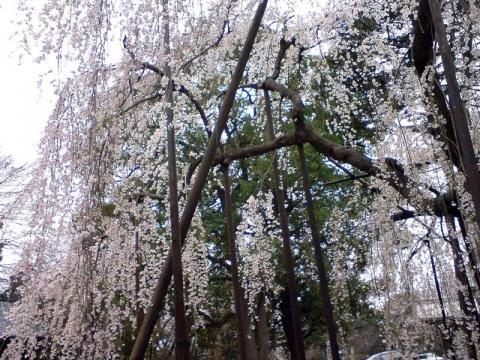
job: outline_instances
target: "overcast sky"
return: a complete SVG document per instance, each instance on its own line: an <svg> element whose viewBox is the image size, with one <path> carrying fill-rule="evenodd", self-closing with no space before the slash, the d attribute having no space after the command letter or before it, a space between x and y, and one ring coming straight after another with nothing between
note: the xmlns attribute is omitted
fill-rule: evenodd
<svg viewBox="0 0 480 360"><path fill-rule="evenodd" d="M40 65L35 63L31 57L25 55L21 63L19 62L20 48L18 41L12 38L15 28L17 0L0 0L0 77L1 81L0 88L0 154L12 156L18 165L32 163L37 158L37 147L49 115L53 108L55 99L52 88L45 81L40 88L38 84L41 74L48 71L49 64ZM12 248L5 248L1 254L3 258L0 266L11 265L17 260L16 249ZM4 285L0 281L0 287Z"/></svg>
<svg viewBox="0 0 480 360"><path fill-rule="evenodd" d="M11 37L15 29L17 0L0 0L0 77L1 81L0 90L0 153L12 155L17 163L31 162L35 159L37 146L44 126L54 104L53 89L43 83L41 91L37 84L41 74L48 70L47 65L39 65L33 62L32 58L25 56L20 64L18 60L20 47L17 41Z"/></svg>

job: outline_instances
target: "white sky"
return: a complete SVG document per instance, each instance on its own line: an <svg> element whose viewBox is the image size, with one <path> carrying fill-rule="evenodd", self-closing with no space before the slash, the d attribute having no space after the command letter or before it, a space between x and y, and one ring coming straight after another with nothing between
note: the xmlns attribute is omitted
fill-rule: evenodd
<svg viewBox="0 0 480 360"><path fill-rule="evenodd" d="M55 99L53 89L46 81L39 88L38 81L42 73L46 73L49 69L47 64L40 65L34 62L32 57L24 55L22 63L19 63L20 47L17 41L12 38L15 28L17 0L0 0L0 77L1 81L0 90L0 155L11 155L18 165L34 162L37 156L37 147L48 118L53 108ZM15 248L4 248L2 254L3 258L1 266L11 265L19 259Z"/></svg>
<svg viewBox="0 0 480 360"><path fill-rule="evenodd" d="M37 145L48 117L53 108L54 102L53 90L44 82L40 91L37 82L41 74L48 70L45 64L41 65L34 63L31 57L24 56L21 65L18 60L20 49L17 41L11 38L15 29L16 12L17 0L0 0L0 78L2 83L0 87L0 153L12 155L18 164L35 161Z"/></svg>

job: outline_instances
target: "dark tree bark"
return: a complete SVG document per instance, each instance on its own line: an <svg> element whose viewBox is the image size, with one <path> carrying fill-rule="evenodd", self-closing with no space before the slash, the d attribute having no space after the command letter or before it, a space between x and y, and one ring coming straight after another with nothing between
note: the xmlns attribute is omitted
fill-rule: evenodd
<svg viewBox="0 0 480 360"><path fill-rule="evenodd" d="M289 298L288 290L287 289L280 292L280 302L279 309L281 313L281 321L286 340L286 344L289 351L291 355L291 360L297 360L297 356L295 350L295 346L294 333L293 329L291 312Z"/></svg>
<svg viewBox="0 0 480 360"><path fill-rule="evenodd" d="M410 52L413 64L419 77L422 76L427 66L432 65L434 40L435 34L435 30L433 24L428 0L420 0L417 13L417 17L413 23L413 29L414 35Z"/></svg>
<svg viewBox="0 0 480 360"><path fill-rule="evenodd" d="M237 337L239 348L240 359L245 360L254 359L254 351L248 351L248 337L247 339L248 325L247 314L243 305L245 294L240 282L237 258L237 254L235 240L235 233L233 219L233 212L231 196L230 183L228 172L228 165L222 166L224 189L224 205L226 221L227 235L231 265L231 270L233 286L233 291L237 325Z"/></svg>
<svg viewBox="0 0 480 360"><path fill-rule="evenodd" d="M476 255L470 239L468 235L467 230L463 218L459 216L458 221L467 254L469 260L468 262L475 281L476 286L480 291L480 270L478 266L478 263Z"/></svg>
<svg viewBox="0 0 480 360"><path fill-rule="evenodd" d="M339 349L337 338L337 326L334 318L333 309L331 302L329 293L327 272L325 267L319 234L314 210L313 201L310 188L311 188L308 170L306 162L304 148L303 144L299 144L298 147L303 184L303 188L305 196L308 220L311 231L312 241L314 249L315 257L320 284L320 289L324 313L328 333L330 342L330 347L333 360L340 360Z"/></svg>
<svg viewBox="0 0 480 360"><path fill-rule="evenodd" d="M137 301L136 308L136 321L134 333L134 336L136 336L143 320L144 313L139 304L138 298L140 290L140 276L141 256L139 250L139 240L140 242L138 231L135 231L135 249L136 257L135 280L135 293Z"/></svg>
<svg viewBox="0 0 480 360"><path fill-rule="evenodd" d="M436 37L439 47L447 83L450 106L453 117L453 126L456 140L460 150L461 162L462 168L465 174L467 191L471 194L475 212L475 216L477 227L477 233L480 229L480 174L477 164L477 160L473 146L471 135L468 126L468 114L461 96L460 89L457 80L453 56L447 39L445 27L442 18L440 5L438 0L428 0L429 2Z"/></svg>
<svg viewBox="0 0 480 360"><path fill-rule="evenodd" d="M268 360L268 353L269 348L268 335L269 335L268 330L267 316L265 296L265 292L262 290L259 295L258 305L257 309L258 319L256 337L257 337L258 347L257 356L258 360Z"/></svg>
<svg viewBox="0 0 480 360"><path fill-rule="evenodd" d="M294 271L294 265L293 254L291 249L288 225L288 216L285 207L285 200L283 191L280 188L280 177L278 167L276 154L274 152L273 157L273 164L272 168L273 172L273 191L276 198L282 237L283 247L283 254L285 265L285 269L287 277L287 284L292 325L293 329L293 339L294 343L293 352L298 360L305 360L305 352L301 327L299 303L297 299L298 291ZM267 132L269 141L273 141L275 138L270 98L268 90L264 90L265 106L267 121Z"/></svg>
<svg viewBox="0 0 480 360"><path fill-rule="evenodd" d="M454 354L454 350L452 346L452 341L453 337L452 330L450 326L447 321L447 315L446 317L445 307L439 281L435 263L431 248L431 244L429 240L425 240L425 243L428 249L429 253L430 262L434 279L435 287L438 299L440 306L442 318L442 324L444 328L441 332L441 337L446 351L445 352L449 351ZM455 356L452 356L451 359L455 360Z"/></svg>
<svg viewBox="0 0 480 360"><path fill-rule="evenodd" d="M164 73L168 81L165 94L167 106L165 110L166 115L167 135L167 150L169 181L169 192L170 214L171 236L172 261L174 284L174 306L175 328L175 358L178 360L186 360L190 359L190 345L188 335L184 299L183 277L182 256L182 244L180 239L178 197L177 180L176 157L175 132L173 108L173 84L171 68L168 62L170 51L170 34L168 14L169 9L168 0L163 0L164 24L164 46L166 59Z"/></svg>
<svg viewBox="0 0 480 360"><path fill-rule="evenodd" d="M428 99L433 93L433 104L436 108L439 115L443 117L445 121L436 121L434 114L428 115L428 120L431 125L440 123L438 127L432 126L428 128L431 135L443 143L442 148L446 155L457 168L461 169L461 165L459 149L454 132L452 115L448 106L448 101L440 84L439 74L434 70L431 94L428 90L424 93ZM435 53L434 41L435 39L435 30L428 0L420 0L416 19L414 20L413 27L414 28L412 45L410 51L413 64L420 79L424 74L426 67L434 65Z"/></svg>
<svg viewBox="0 0 480 360"><path fill-rule="evenodd" d="M464 316L464 317L461 321L461 326L467 337L468 344L467 345L470 359L478 359L477 355L477 351L473 337L474 333L473 329L476 329L477 333L480 329L480 316L476 308L473 292L466 271L458 239L454 236L449 236L450 243L453 255L454 267L455 276L462 286L462 289L459 289L457 293L460 307ZM447 218L454 230L455 228L455 223L452 217Z"/></svg>

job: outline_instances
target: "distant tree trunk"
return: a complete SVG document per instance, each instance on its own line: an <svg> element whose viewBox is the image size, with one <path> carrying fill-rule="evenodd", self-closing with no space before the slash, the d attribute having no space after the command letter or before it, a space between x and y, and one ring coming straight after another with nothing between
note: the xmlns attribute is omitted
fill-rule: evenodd
<svg viewBox="0 0 480 360"><path fill-rule="evenodd" d="M268 360L269 348L268 341L268 337L269 333L268 331L267 314L266 307L265 294L262 290L259 295L257 311L258 318L257 331L257 339L258 347L257 356L258 360Z"/></svg>
<svg viewBox="0 0 480 360"><path fill-rule="evenodd" d="M285 267L287 278L287 285L289 298L289 302L293 332L294 347L293 351L296 355L296 359L301 360L305 360L305 352L301 327L299 303L297 298L298 294L297 286L294 271L294 264L293 255L290 243L290 238L288 224L288 216L285 207L285 201L284 194L280 188L280 178L276 154L274 152L273 159L273 191L276 197L282 236ZM269 141L275 141L275 136L270 98L268 90L264 90L265 106L267 121L267 132Z"/></svg>
<svg viewBox="0 0 480 360"><path fill-rule="evenodd" d="M228 165L223 165L222 167L224 187L224 202L226 222L228 246L229 246L229 255L231 263L231 268L235 309L237 324L237 337L239 348L240 359L245 360L254 359L255 357L254 346L248 346L249 339L247 335L248 333L249 322L247 318L248 313L245 305L244 307L245 295L244 291L241 286L238 267L237 254L235 240L235 233L233 219L233 212L231 196L230 183L228 172Z"/></svg>
<svg viewBox="0 0 480 360"><path fill-rule="evenodd" d="M324 313L329 339L331 352L333 360L340 360L339 349L337 338L337 326L335 322L332 306L329 293L327 272L325 267L319 234L314 210L313 201L310 188L311 187L307 165L306 163L304 147L301 142L298 146L301 170L303 181L303 188L305 196L308 218L311 231L312 241L314 249L317 268L320 284L320 289Z"/></svg>
<svg viewBox="0 0 480 360"><path fill-rule="evenodd" d="M183 282L182 253L182 245L180 237L177 181L176 158L175 132L173 108L173 81L171 72L171 68L169 64L170 48L169 11L168 0L163 0L164 24L164 39L165 55L166 59L164 72L168 82L166 87L165 96L167 105L165 111L166 115L167 135L167 149L169 180L170 223L171 227L172 255L172 259L174 286L174 305L175 327L175 358L178 360L186 360L190 359L190 351L185 310Z"/></svg>
<svg viewBox="0 0 480 360"><path fill-rule="evenodd" d="M291 355L291 360L298 360L295 349L295 345L294 332L292 322L291 310L290 306L289 299L288 289L286 289L280 293L280 303L279 307L281 314L281 321L283 330L285 335L286 343L288 349Z"/></svg>

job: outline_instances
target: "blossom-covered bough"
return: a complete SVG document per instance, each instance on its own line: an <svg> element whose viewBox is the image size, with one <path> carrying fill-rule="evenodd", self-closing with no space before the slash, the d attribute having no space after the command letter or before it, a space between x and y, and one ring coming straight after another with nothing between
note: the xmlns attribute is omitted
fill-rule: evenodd
<svg viewBox="0 0 480 360"><path fill-rule="evenodd" d="M303 278L313 275L319 294L332 357L337 360L349 345L347 325L357 316L351 307L351 280L362 271L363 281L369 283L372 306L382 310L388 345L410 355L440 340L438 347L447 358L477 358L480 334L478 253L480 201L477 156L479 148L479 4L468 0L372 1L312 2L302 11L298 1L178 1L96 0L77 2L50 0L36 10L23 1L20 9L31 25L23 30L29 46L39 46L43 56L55 56L59 64L58 101L46 129L28 203L33 215L17 271L22 280L20 299L12 313L14 339L5 353L10 357L35 356L47 358L168 358L174 349L177 358L238 356L242 359L292 358L305 359L307 319L302 318ZM236 350L232 353L220 352L221 337L232 313L236 318ZM317 205L328 197L333 201L327 217ZM177 282L172 302L168 293L174 271ZM230 280L218 282L218 265ZM351 182L348 190L327 190ZM327 170L337 178L333 181L324 178ZM216 338L205 340L213 327Z"/></svg>

